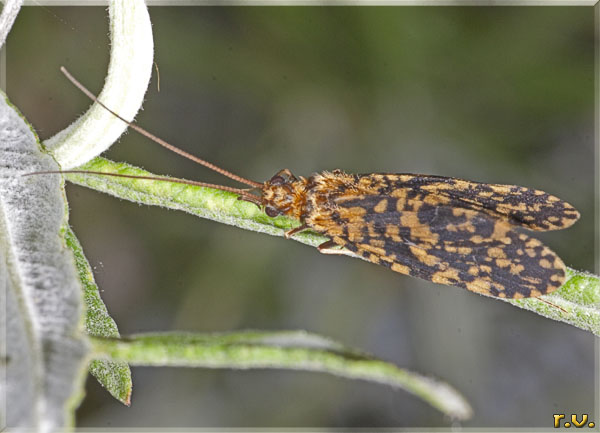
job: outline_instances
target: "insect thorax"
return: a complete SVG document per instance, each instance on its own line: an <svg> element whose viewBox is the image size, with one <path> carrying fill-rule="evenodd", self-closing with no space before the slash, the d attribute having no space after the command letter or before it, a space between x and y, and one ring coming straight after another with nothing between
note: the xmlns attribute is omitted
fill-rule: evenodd
<svg viewBox="0 0 600 433"><path fill-rule="evenodd" d="M307 223L311 226L312 219L320 216L327 219L331 209L333 196L354 187L356 180L352 175L348 175L338 170L316 174L307 179L301 176L297 179L288 170L283 170L266 182L261 194L267 214L283 214Z"/></svg>

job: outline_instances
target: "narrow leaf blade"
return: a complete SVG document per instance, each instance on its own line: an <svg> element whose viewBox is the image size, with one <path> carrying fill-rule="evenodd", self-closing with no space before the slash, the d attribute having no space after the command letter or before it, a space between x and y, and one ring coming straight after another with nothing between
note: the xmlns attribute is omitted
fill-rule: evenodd
<svg viewBox="0 0 600 433"><path fill-rule="evenodd" d="M249 331L229 334L186 334L176 333L154 334L141 334L122 339L93 339L96 356L126 361L133 365L152 366L174 366L245 369L256 368L276 368L322 372L353 379L361 379L403 389L414 394L452 418L461 420L468 419L472 413L470 406L462 396L448 384L398 367L321 336L300 331L269 332Z"/></svg>
<svg viewBox="0 0 600 433"><path fill-rule="evenodd" d="M92 270L85 256L78 240L72 230L68 229L66 233L66 241L69 248L73 251L77 271L84 290L84 302L86 307L85 328L88 335L103 337L120 337L116 323L109 314L105 305L100 296L99 290L94 280ZM90 363L89 371L110 394L129 407L132 389L132 381L130 368L126 362L118 362L106 360L95 360Z"/></svg>
<svg viewBox="0 0 600 433"><path fill-rule="evenodd" d="M238 199L237 195L233 193L190 185L179 184L170 182L113 177L89 174L67 174L66 178L74 183L92 188L129 201L184 211L200 217L250 230L277 236L282 236L286 230L298 226L299 222L283 216L275 218L270 218L255 205ZM97 157L77 169L140 176L157 176L130 164L114 162L101 157ZM327 240L324 236L310 233L302 233L294 238L311 245L315 246Z"/></svg>

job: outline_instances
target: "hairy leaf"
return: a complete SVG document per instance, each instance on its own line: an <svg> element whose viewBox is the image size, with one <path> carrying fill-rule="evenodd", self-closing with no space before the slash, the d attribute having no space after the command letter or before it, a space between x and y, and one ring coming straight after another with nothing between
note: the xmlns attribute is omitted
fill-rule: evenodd
<svg viewBox="0 0 600 433"><path fill-rule="evenodd" d="M57 176L21 177L25 173L38 170L56 170L57 165L50 156L42 152L36 136L2 93L0 97L0 212L0 279L2 303L0 322L7 329L3 329L2 368L5 372L1 395L6 400L0 407L5 413L0 415L9 427L48 431L61 429L73 423L73 413L83 394L83 381L86 372L88 347L82 324L82 293L71 250L66 246L64 235L67 228L66 205L61 179Z"/></svg>
<svg viewBox="0 0 600 433"><path fill-rule="evenodd" d="M66 233L66 243L73 252L79 277L83 285L84 301L86 307L85 322L85 329L88 335L102 337L119 337L119 332L116 323L109 314L105 305L100 296L99 290L94 280L92 270L74 233L69 228ZM110 394L124 404L129 406L132 389L132 383L131 372L127 363L104 360L93 360L89 366L89 371Z"/></svg>
<svg viewBox="0 0 600 433"><path fill-rule="evenodd" d="M324 372L348 378L365 380L403 389L417 396L454 419L464 420L471 416L472 410L464 398L448 384L398 367L321 336L300 331L260 332L256 330L229 334L179 334L175 333L134 335L123 339L93 339L96 356L125 361L133 365L154 366L174 366L245 369L256 368L275 368Z"/></svg>

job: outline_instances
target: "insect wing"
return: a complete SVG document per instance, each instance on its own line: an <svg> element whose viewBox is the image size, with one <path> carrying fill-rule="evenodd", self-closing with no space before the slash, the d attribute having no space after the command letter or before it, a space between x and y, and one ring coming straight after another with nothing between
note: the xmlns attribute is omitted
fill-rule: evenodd
<svg viewBox="0 0 600 433"><path fill-rule="evenodd" d="M517 232L508 222L483 211L442 204L426 197L408 198L410 190L405 189L401 194L396 188L396 194L339 195L335 198L337 223L345 227L343 234L333 237L334 241L374 263L388 267L397 272L444 284L462 287L472 291L488 295L509 298L534 297L551 292L563 283L565 276L565 265L555 254L538 240Z"/></svg>
<svg viewBox="0 0 600 433"><path fill-rule="evenodd" d="M405 190L408 198L427 199L432 202L436 201L451 207L460 207L481 211L497 217L508 220L511 224L522 226L531 230L541 231L562 229L571 226L579 217L578 211L570 204L544 191L512 185L488 184L447 177L424 175L401 174L403 175L375 175L384 183L388 183L388 190ZM374 175L364 175L364 179L368 179Z"/></svg>

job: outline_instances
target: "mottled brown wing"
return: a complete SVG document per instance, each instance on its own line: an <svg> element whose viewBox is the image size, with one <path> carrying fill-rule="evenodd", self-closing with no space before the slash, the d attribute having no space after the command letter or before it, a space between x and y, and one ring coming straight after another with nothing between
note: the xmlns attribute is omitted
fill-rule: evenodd
<svg viewBox="0 0 600 433"><path fill-rule="evenodd" d="M436 283L462 287L475 292L493 296L510 298L535 297L551 292L561 286L565 278L565 266L558 256L538 240L515 231L508 221L497 218L486 212L441 203L429 204L427 197L401 206L397 199L388 195L358 195L354 193L331 198L336 205L332 215L332 229L326 231L336 243L360 255L371 262L388 267L397 272L429 280ZM341 234L338 227L343 227Z"/></svg>
<svg viewBox="0 0 600 433"><path fill-rule="evenodd" d="M475 210L506 220L511 224L521 226L531 230L541 231L562 229L571 226L579 217L579 212L570 204L543 191L514 185L488 184L441 176L406 174L370 174L357 176L357 184L363 186L365 192L392 196L404 202L404 206L410 207L411 201L418 203L425 201L429 203Z"/></svg>

